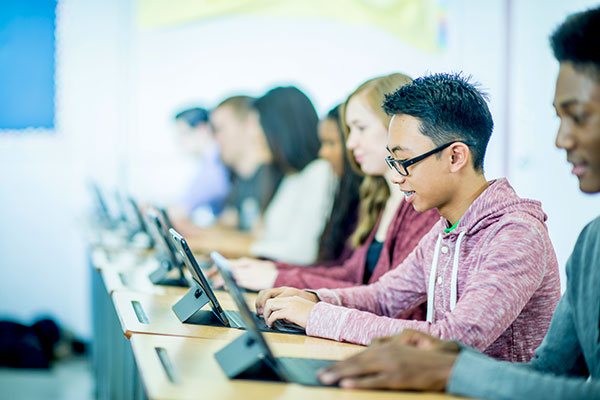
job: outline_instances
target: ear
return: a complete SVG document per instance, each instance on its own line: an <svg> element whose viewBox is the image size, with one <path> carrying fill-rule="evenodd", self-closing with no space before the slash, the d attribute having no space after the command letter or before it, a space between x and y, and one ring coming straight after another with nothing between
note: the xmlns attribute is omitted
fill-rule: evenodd
<svg viewBox="0 0 600 400"><path fill-rule="evenodd" d="M465 144L460 142L456 142L450 146L450 163L449 167L451 173L456 173L462 170L471 164L471 154L469 146Z"/></svg>

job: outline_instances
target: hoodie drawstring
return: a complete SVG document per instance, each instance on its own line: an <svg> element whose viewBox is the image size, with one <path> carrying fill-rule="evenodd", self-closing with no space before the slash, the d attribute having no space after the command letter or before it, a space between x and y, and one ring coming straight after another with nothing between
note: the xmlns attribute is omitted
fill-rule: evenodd
<svg viewBox="0 0 600 400"><path fill-rule="evenodd" d="M437 275L437 267L442 237L442 233L439 233L434 252L430 274L427 304L427 312L426 321L433 324L435 290L435 286ZM458 268L460 248L461 242L466 232L461 232L457 238L453 260L451 287L450 308L451 312L455 308L457 300L457 284Z"/></svg>
<svg viewBox="0 0 600 400"><path fill-rule="evenodd" d="M437 272L437 267L438 259L442 236L441 232L439 233L434 252L430 274L427 303L427 307L426 322L433 323L433 307L434 299L435 283Z"/></svg>
<svg viewBox="0 0 600 400"><path fill-rule="evenodd" d="M453 264L451 284L451 289L450 308L451 312L455 308L457 300L457 283L458 267L460 250L460 246L465 232L461 232L458 237L456 242L455 249Z"/></svg>

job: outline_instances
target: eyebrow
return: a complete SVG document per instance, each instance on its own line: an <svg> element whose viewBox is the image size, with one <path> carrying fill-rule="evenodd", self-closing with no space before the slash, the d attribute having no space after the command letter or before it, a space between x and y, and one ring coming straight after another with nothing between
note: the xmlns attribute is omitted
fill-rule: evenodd
<svg viewBox="0 0 600 400"><path fill-rule="evenodd" d="M408 149L401 147L403 146L398 145L394 146L391 150L386 144L386 148L388 152L392 154L396 152L397 151L405 151Z"/></svg>
<svg viewBox="0 0 600 400"><path fill-rule="evenodd" d="M556 109L559 105L562 108L567 108L573 105L579 104L580 102L576 99L569 99L559 103L558 106L554 103L553 104Z"/></svg>

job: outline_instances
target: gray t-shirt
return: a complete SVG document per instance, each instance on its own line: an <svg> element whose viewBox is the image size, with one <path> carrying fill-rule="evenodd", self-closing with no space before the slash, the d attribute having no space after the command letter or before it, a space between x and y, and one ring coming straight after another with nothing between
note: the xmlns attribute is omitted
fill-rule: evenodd
<svg viewBox="0 0 600 400"><path fill-rule="evenodd" d="M542 343L529 363L517 364L493 360L472 349L463 349L456 362L447 388L448 393L465 396L488 399L508 399L523 398L528 400L541 399L600 399L600 216L587 225L580 235L566 267L567 277L567 289L557 307L548 331Z"/></svg>

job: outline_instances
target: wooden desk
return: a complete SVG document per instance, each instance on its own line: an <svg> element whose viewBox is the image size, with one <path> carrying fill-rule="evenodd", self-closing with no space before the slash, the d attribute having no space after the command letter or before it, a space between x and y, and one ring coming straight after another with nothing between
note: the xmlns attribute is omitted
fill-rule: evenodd
<svg viewBox="0 0 600 400"><path fill-rule="evenodd" d="M224 328L181 323L171 308L182 297L175 295L161 295L127 291L117 291L111 296L124 333L128 338L133 333L142 333L196 337L221 337L232 339L238 336L238 329ZM226 292L216 291L215 293L223 309L236 309L234 302ZM208 303L203 309L210 310ZM249 305L253 303L253 299L250 299Z"/></svg>
<svg viewBox="0 0 600 400"><path fill-rule="evenodd" d="M183 296L187 292L188 288L174 286L154 285L147 276L155 269L153 268L134 267L124 268L109 266L101 270L102 277L106 286L108 293L112 295L116 291L122 291L126 290L152 294L164 295L167 294L179 297Z"/></svg>
<svg viewBox="0 0 600 400"><path fill-rule="evenodd" d="M140 333L158 335L178 336L211 339L218 339L230 341L238 337L244 330L225 327L215 327L192 324L181 323L170 307L180 298L169 295L156 295L125 291L116 291L112 297L124 334L128 337ZM316 349L329 347L334 344L339 348L345 347L359 349L364 347L303 335L292 335L276 333L264 333L270 340L277 343L282 342L300 344L308 348L312 347ZM237 309L229 294L217 290L216 295L223 308L227 310L233 310ZM253 311L255 294L246 294L250 306ZM138 315L142 309L144 315ZM137 303L137 313L135 308ZM204 307L208 309L208 305Z"/></svg>
<svg viewBox="0 0 600 400"><path fill-rule="evenodd" d="M213 251L217 251L228 258L252 257L249 250L252 243L254 242L255 238L249 234L233 230L221 230L208 228L205 233L198 235L183 235L193 252L206 255Z"/></svg>
<svg viewBox="0 0 600 400"><path fill-rule="evenodd" d="M101 274L108 293L111 294L115 291L120 290L128 290L137 291L145 293L164 294L171 294L177 296L182 296L187 290L187 288L172 286L156 285L152 283L148 277L151 272L158 268L159 262L149 250L144 253L132 252L125 251L117 253L110 253L97 249L92 254L92 262L94 266Z"/></svg>
<svg viewBox="0 0 600 400"><path fill-rule="evenodd" d="M229 380L225 375L214 358L213 354L228 343L223 340L175 337L153 335L135 334L130 338L134 355L144 386L147 397L152 400L167 399L196 399L200 398L221 399L259 399L264 400L273 398L284 399L343 399L396 399L419 399L428 400L454 398L443 394L379 391L354 391L331 388L308 387L295 384L275 382L240 380ZM361 350L359 346L345 347L338 343L332 343L327 347L312 348L293 343L274 343L269 341L275 356L335 359L343 359ZM166 364L169 374L159 356L160 351Z"/></svg>

